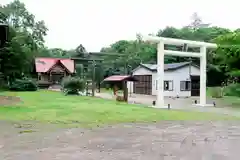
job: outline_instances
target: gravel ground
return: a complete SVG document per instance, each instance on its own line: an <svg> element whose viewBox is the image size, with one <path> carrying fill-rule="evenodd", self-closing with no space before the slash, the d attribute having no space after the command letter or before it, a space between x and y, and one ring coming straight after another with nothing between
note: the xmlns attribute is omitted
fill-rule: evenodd
<svg viewBox="0 0 240 160"><path fill-rule="evenodd" d="M45 125L37 124L33 125L28 123L22 124L15 124L0 121L1 130L0 135L0 160L79 160L154 160L239 160L240 136L240 122L193 122L167 121L151 124L124 124L93 129L82 129L78 128L72 129L62 129L49 125Z"/></svg>

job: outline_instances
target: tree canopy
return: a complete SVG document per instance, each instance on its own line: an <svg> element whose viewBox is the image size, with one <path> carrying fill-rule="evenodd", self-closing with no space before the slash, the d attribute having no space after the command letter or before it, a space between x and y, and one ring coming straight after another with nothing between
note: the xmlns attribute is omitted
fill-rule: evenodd
<svg viewBox="0 0 240 160"><path fill-rule="evenodd" d="M5 79L10 78L15 78L22 75L22 74L29 75L34 71L33 61L35 57L65 57L72 58L77 57L85 59L92 58L82 43L74 49L66 50L59 48L47 48L44 43L44 38L47 34L48 30L43 20L37 21L34 15L28 11L24 4L18 0L15 0L6 5L0 5L0 21L9 25L9 37L7 42L0 50L0 73ZM168 26L162 29L159 29L156 33L151 35L200 41L211 42L217 43L219 45L218 49L212 51L208 51L208 83L211 85L218 85L223 81L230 79L239 79L240 73L240 49L239 45L240 39L240 29L233 31L229 29L211 25L210 23L205 23L197 13L194 13L191 18L192 19L191 23L181 28L177 28L172 26ZM156 63L157 57L157 45L153 43L141 41L141 36L137 35L135 40L120 40L110 45L109 47L103 46L99 54L95 54L93 55L99 57L104 60L100 65L101 67L96 74L102 71L104 75L119 74L127 74L141 63ZM165 63L179 62L192 60L195 63L199 63L199 59L192 59L180 57L165 56ZM182 49L178 47L169 45L165 47L175 50ZM79 72L82 72L82 64L78 64L75 66L79 66ZM189 51L197 49L195 48L188 48ZM214 78L218 75L218 79Z"/></svg>
<svg viewBox="0 0 240 160"><path fill-rule="evenodd" d="M239 58L239 51L240 47L237 45L240 40L239 34L239 30L233 31L227 28L223 28L215 26L212 26L208 23L204 23L198 15L195 12L192 17L192 21L190 24L180 28L169 26L163 29L160 29L154 36L192 40L198 41L213 42L219 45L218 49L215 51L208 51L207 55L208 59L208 85L220 85L224 81L232 77L236 78L236 76L240 75L240 69L238 64ZM126 63L134 68L141 63L156 63L157 57L157 53L156 44L141 41L138 34L135 41L120 40L112 44L107 48L105 47L100 51L105 52L113 52L122 53L122 56L119 57L114 61L121 66L123 65L120 63ZM165 56L165 63L169 63L187 61L193 61L193 63L199 64L199 59L193 58L183 57ZM179 47L168 45L164 47L169 49L176 50L183 49ZM188 48L188 51L196 50L196 48ZM218 79L214 78L218 75Z"/></svg>

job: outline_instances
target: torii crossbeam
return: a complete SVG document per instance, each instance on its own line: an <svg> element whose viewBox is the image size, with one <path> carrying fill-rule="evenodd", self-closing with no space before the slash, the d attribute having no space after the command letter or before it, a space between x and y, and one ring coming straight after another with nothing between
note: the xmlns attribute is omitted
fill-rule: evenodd
<svg viewBox="0 0 240 160"><path fill-rule="evenodd" d="M207 66L206 49L209 48L216 48L217 46L216 44L203 42L194 41L178 39L160 37L152 36L142 36L142 40L154 42L158 43L157 52L157 77L158 85L157 98L157 102L156 107L159 108L163 108L165 107L164 100L164 55L182 56L185 57L196 57L200 58L200 102L199 106L209 106L206 102L206 64ZM165 50L164 48L164 44L180 46L186 45L189 47L200 47L200 52L186 52L169 50Z"/></svg>

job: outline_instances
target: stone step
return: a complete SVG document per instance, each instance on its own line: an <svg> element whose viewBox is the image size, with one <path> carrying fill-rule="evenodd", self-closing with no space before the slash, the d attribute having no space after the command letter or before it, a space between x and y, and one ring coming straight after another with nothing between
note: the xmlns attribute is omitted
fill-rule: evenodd
<svg viewBox="0 0 240 160"><path fill-rule="evenodd" d="M63 87L60 85L51 85L50 84L49 89L61 89Z"/></svg>

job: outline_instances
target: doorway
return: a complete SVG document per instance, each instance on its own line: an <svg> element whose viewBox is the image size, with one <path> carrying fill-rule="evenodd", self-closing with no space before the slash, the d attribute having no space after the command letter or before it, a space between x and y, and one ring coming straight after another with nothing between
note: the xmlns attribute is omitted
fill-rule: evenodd
<svg viewBox="0 0 240 160"><path fill-rule="evenodd" d="M152 94L152 75L134 75L134 77L139 81L133 82L133 93L137 94L141 94L150 95Z"/></svg>
<svg viewBox="0 0 240 160"><path fill-rule="evenodd" d="M55 84L60 84L64 76L64 73L51 73L51 79L54 85Z"/></svg>
<svg viewBox="0 0 240 160"><path fill-rule="evenodd" d="M200 96L200 76L191 75L191 96Z"/></svg>

